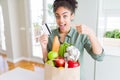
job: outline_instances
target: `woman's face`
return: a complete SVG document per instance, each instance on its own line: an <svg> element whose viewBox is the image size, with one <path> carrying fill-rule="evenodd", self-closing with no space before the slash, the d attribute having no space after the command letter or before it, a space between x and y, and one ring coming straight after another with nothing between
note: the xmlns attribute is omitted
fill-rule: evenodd
<svg viewBox="0 0 120 80"><path fill-rule="evenodd" d="M67 33L70 29L70 25L71 21L73 18L73 14L70 13L72 12L68 9L63 7L59 7L56 11L55 13L56 21L61 33Z"/></svg>

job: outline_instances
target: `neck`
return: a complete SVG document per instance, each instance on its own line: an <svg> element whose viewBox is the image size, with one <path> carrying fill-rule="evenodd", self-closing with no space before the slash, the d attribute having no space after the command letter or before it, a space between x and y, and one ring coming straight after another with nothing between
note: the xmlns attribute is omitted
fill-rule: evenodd
<svg viewBox="0 0 120 80"><path fill-rule="evenodd" d="M70 29L70 27L68 30L64 32L60 31L60 28L59 30L60 34L67 35L69 33Z"/></svg>

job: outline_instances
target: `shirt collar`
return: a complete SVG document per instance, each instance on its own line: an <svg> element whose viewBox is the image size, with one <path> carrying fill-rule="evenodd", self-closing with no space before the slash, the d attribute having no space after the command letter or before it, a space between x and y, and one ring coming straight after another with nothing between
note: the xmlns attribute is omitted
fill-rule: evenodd
<svg viewBox="0 0 120 80"><path fill-rule="evenodd" d="M67 35L68 37L72 37L73 31L74 33L74 28L72 26L68 34Z"/></svg>

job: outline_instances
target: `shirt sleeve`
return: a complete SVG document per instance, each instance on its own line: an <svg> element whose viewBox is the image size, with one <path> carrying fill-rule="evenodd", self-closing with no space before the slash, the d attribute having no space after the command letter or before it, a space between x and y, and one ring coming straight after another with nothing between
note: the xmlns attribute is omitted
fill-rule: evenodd
<svg viewBox="0 0 120 80"><path fill-rule="evenodd" d="M48 52L52 50L52 48L53 38L54 37L50 36L49 35L48 42L47 48Z"/></svg>
<svg viewBox="0 0 120 80"><path fill-rule="evenodd" d="M91 56L94 60L101 61L103 60L104 56L105 56L104 49L102 49L102 53L98 55L94 53L93 53L91 44L89 39L87 35L86 37L84 46L87 51Z"/></svg>

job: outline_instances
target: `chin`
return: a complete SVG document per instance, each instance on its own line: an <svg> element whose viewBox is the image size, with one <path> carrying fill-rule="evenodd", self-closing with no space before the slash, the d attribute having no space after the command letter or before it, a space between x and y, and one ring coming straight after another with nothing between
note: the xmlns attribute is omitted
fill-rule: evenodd
<svg viewBox="0 0 120 80"><path fill-rule="evenodd" d="M65 33L67 31L65 30L61 30L61 32Z"/></svg>
<svg viewBox="0 0 120 80"><path fill-rule="evenodd" d="M68 31L68 29L66 25L64 28L61 28L59 27L60 32L63 33L67 33Z"/></svg>

